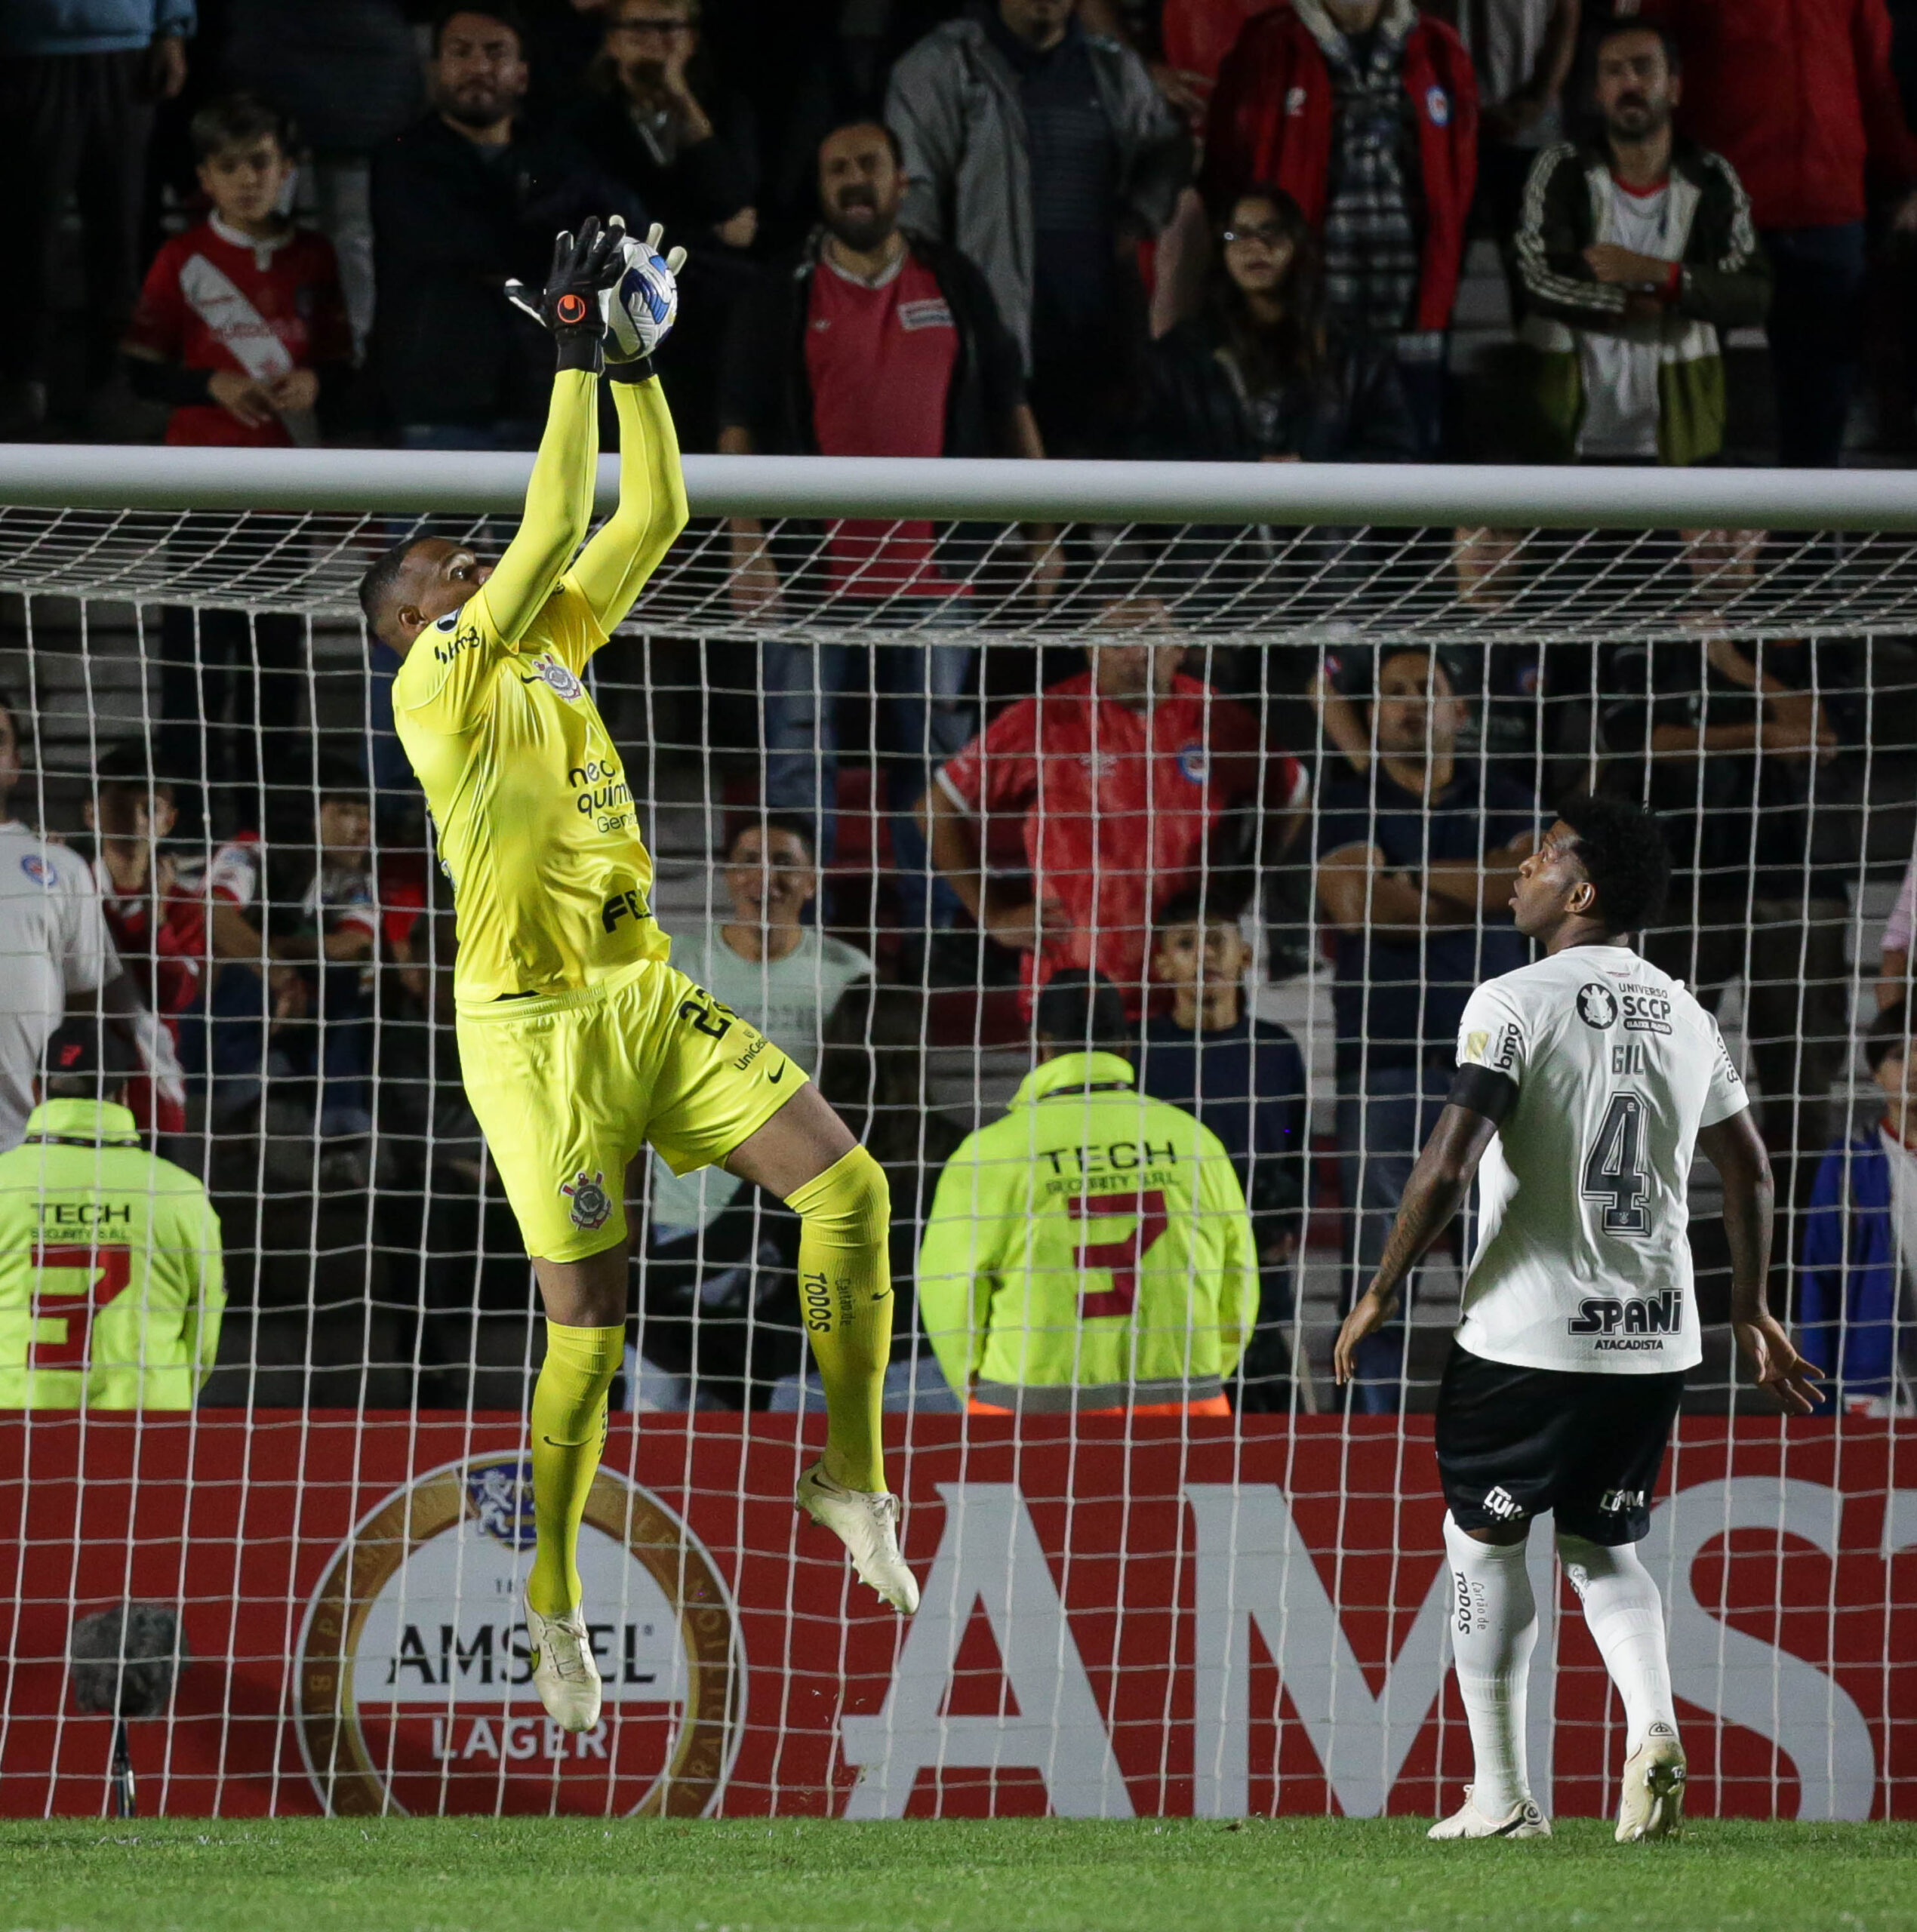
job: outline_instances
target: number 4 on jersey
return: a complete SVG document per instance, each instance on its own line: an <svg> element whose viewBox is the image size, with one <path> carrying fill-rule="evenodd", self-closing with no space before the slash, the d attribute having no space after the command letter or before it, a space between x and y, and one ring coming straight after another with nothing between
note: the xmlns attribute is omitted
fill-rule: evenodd
<svg viewBox="0 0 1917 1932"><path fill-rule="evenodd" d="M1606 1233L1638 1235L1649 1232L1649 1216L1645 1204L1650 1189L1645 1158L1645 1106L1642 1095L1627 1091L1613 1094L1583 1167L1580 1189L1584 1199L1605 1202L1601 1225Z"/></svg>

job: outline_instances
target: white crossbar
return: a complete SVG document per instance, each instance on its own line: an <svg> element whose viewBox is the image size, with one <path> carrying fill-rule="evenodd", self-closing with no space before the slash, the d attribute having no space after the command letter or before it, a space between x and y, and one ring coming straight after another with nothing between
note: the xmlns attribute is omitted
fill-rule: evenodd
<svg viewBox="0 0 1917 1932"><path fill-rule="evenodd" d="M1917 471L1888 469L1825 471L1331 464L1241 464L694 456L685 462L694 513L769 516L918 516L959 519L1391 527L1481 525L1632 530L1682 528L1917 530ZM227 450L136 446L0 445L0 505L59 508L510 512L521 506L531 460L528 454L326 450ZM598 497L608 508L617 492L616 458L601 457Z"/></svg>

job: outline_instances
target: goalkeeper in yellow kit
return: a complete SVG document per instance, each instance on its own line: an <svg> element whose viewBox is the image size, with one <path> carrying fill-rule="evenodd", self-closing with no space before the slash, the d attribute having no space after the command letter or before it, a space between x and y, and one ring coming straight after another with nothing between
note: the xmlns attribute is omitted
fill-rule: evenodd
<svg viewBox="0 0 1917 1932"><path fill-rule="evenodd" d="M558 370L520 529L495 565L448 538L418 537L386 554L360 586L368 624L403 660L392 691L396 728L429 802L456 898L457 1034L465 1085L534 1262L547 1320L547 1351L534 1392L530 1426L537 1545L525 1592L534 1681L550 1715L574 1730L595 1723L601 1700L575 1563L579 1524L604 1441L607 1392L623 1355L629 1244L622 1198L627 1163L649 1142L678 1173L715 1163L783 1198L801 1218L800 1300L828 1399L827 1448L800 1479L797 1503L845 1541L860 1577L902 1612L915 1609L918 1592L897 1546L897 1503L885 1488L879 1398L891 1331L884 1173L792 1060L672 967L650 903L653 872L621 761L580 677L685 524L688 512L674 427L648 358L675 317L675 266L614 223L560 237L544 291L527 300L556 339ZM597 462L597 386L603 358L620 427L620 497L614 514L586 546Z"/></svg>

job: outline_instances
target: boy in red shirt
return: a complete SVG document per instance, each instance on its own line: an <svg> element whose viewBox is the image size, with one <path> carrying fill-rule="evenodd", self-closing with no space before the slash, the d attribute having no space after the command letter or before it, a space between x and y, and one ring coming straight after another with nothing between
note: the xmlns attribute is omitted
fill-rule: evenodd
<svg viewBox="0 0 1917 1932"><path fill-rule="evenodd" d="M212 206L207 220L167 242L150 266L123 346L136 393L174 406L165 438L170 445L276 447L317 441L315 406L344 387L352 342L333 249L325 237L293 225L279 206L294 170L287 124L274 109L249 95L235 94L213 103L195 115L190 126L200 184Z"/></svg>
<svg viewBox="0 0 1917 1932"><path fill-rule="evenodd" d="M151 266L123 346L134 392L173 406L165 439L171 445L279 447L317 442L321 420L338 416L349 386L351 336L331 245L322 235L296 227L280 211L294 169L291 132L277 110L248 94L234 94L208 105L190 123L200 183L212 205L207 220L166 242ZM297 722L304 627L291 615L168 607L162 612L160 770L176 783L187 829L217 835L235 825L264 826L279 818L260 792L263 745L268 770ZM264 540L269 519L254 518L252 529Z"/></svg>

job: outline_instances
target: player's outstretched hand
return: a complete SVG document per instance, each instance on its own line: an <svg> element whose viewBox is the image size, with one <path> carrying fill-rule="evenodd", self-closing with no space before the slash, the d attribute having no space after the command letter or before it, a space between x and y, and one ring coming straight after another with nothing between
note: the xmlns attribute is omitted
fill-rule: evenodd
<svg viewBox="0 0 1917 1932"><path fill-rule="evenodd" d="M1823 1398L1819 1372L1799 1354L1780 1322L1768 1312L1754 1320L1733 1321L1734 1332L1759 1386L1772 1390L1786 1414L1809 1414Z"/></svg>
<svg viewBox="0 0 1917 1932"><path fill-rule="evenodd" d="M597 367L597 351L602 330L602 296L620 276L623 259L620 244L626 239L623 220L616 216L604 226L589 216L576 234L564 230L557 237L546 285L535 297L523 283L512 279L505 285L507 299L552 333L558 346L562 367Z"/></svg>
<svg viewBox="0 0 1917 1932"><path fill-rule="evenodd" d="M1359 1299L1342 1324L1334 1350L1333 1367L1335 1383L1340 1387L1348 1386L1355 1377L1357 1346L1365 1339L1383 1327L1396 1310L1396 1295L1381 1296L1374 1285Z"/></svg>
<svg viewBox="0 0 1917 1932"><path fill-rule="evenodd" d="M603 300L606 357L611 363L630 362L651 356L669 334L676 321L678 306L677 275L686 260L684 248L675 248L663 256L659 251L663 228L654 223L643 242L622 232L623 269Z"/></svg>
<svg viewBox="0 0 1917 1932"><path fill-rule="evenodd" d="M171 1035L162 1020L144 1008L137 1008L130 1016L137 1051L157 1096L183 1113L186 1098L183 1071L175 1051Z"/></svg>

